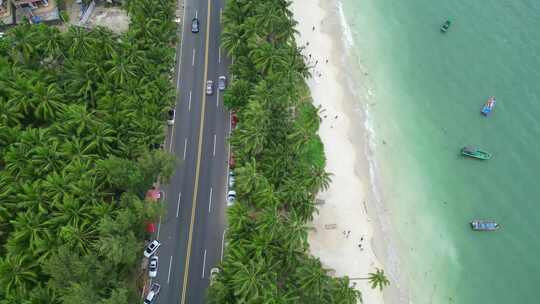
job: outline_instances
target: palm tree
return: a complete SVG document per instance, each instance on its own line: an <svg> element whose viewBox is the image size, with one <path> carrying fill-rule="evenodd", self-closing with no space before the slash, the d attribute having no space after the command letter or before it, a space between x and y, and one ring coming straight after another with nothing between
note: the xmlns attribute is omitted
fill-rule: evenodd
<svg viewBox="0 0 540 304"><path fill-rule="evenodd" d="M69 46L68 52L71 57L84 57L95 50L94 47L96 41L95 38L91 37L86 29L82 27L73 26L69 28L66 38L67 38L66 45L70 45Z"/></svg>
<svg viewBox="0 0 540 304"><path fill-rule="evenodd" d="M287 63L286 58L283 53L283 50L275 47L271 44L265 41L263 44L252 50L249 54L259 72L265 75L269 74L276 70L283 68Z"/></svg>
<svg viewBox="0 0 540 304"><path fill-rule="evenodd" d="M36 34L31 25L27 24L22 24L17 26L11 31L10 31L9 35L12 40L12 56L17 62L22 57L24 61L28 61L32 59L35 55L35 43L34 38Z"/></svg>
<svg viewBox="0 0 540 304"><path fill-rule="evenodd" d="M33 113L35 117L43 121L52 121L63 108L63 103L62 101L63 97L60 92L60 88L54 83L48 85L42 82L39 82L34 85L33 90L32 89L33 94L29 101L33 108Z"/></svg>
<svg viewBox="0 0 540 304"><path fill-rule="evenodd" d="M233 263L231 271L234 271L231 281L233 293L236 298L236 303L254 303L259 302L267 296L265 295L275 294L276 284L269 279L272 277L271 269L266 266L264 260L257 258L253 258L243 263L239 261Z"/></svg>
<svg viewBox="0 0 540 304"><path fill-rule="evenodd" d="M382 291L383 287L384 287L390 284L390 282L387 278L384 272L384 270L377 268L375 273L369 273L367 278L351 278L351 280L369 280L372 289L374 289L378 287Z"/></svg>
<svg viewBox="0 0 540 304"><path fill-rule="evenodd" d="M0 258L0 285L6 296L13 296L19 294L23 294L29 291L39 281L38 272L38 265L29 255L8 255Z"/></svg>
<svg viewBox="0 0 540 304"><path fill-rule="evenodd" d="M63 55L63 48L64 48L62 36L57 28L48 26L45 26L41 29L43 33L40 38L40 42L37 44L37 48L41 49L44 54L45 58L50 58L54 60L58 58Z"/></svg>

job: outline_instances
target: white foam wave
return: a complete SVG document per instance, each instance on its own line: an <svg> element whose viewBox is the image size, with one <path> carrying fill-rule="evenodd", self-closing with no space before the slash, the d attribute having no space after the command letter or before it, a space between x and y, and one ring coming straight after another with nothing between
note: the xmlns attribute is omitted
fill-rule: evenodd
<svg viewBox="0 0 540 304"><path fill-rule="evenodd" d="M354 41L351 28L347 22L344 12L342 3L338 1L337 5L339 16L340 23L343 30L342 32L343 34L343 38L346 43L346 47L350 48L354 47Z"/></svg>

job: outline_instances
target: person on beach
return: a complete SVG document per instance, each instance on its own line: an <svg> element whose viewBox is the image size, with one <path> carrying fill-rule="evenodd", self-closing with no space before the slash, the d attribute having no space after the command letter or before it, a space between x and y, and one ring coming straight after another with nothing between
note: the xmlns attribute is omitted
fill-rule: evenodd
<svg viewBox="0 0 540 304"><path fill-rule="evenodd" d="M313 32L315 30L315 26L313 26L312 28Z"/></svg>

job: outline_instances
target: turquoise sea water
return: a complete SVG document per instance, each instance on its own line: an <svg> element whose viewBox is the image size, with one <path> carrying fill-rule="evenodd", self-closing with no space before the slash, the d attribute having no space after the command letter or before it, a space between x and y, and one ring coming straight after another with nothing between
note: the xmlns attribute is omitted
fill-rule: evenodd
<svg viewBox="0 0 540 304"><path fill-rule="evenodd" d="M381 0L341 0L354 42L354 59L368 75L362 77L362 90L369 88L371 95L367 101L376 137L375 158L379 166L380 190L384 204L390 211L391 222L397 239L403 274L409 281L411 303L527 303L540 303L540 120L540 0L495 1ZM459 157L459 148L469 144L479 146L495 154L492 160L484 162ZM503 228L495 233L474 233L467 224L473 218L497 219ZM490 95L496 95L497 104L493 114L487 118L480 116L480 108ZM448 16L454 21L450 31L444 35L439 32L439 26Z"/></svg>

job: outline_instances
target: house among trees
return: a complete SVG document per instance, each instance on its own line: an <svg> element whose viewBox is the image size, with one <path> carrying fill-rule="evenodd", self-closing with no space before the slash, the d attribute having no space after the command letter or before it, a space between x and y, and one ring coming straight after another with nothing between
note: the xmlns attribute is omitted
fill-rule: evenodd
<svg viewBox="0 0 540 304"><path fill-rule="evenodd" d="M15 23L14 16L15 16L13 13L14 9L12 4L11 4L10 0L0 0L0 25L10 25Z"/></svg>
<svg viewBox="0 0 540 304"><path fill-rule="evenodd" d="M25 18L28 19L30 23L38 23L59 20L59 11L55 0L0 0L0 16L6 25L21 23Z"/></svg>

